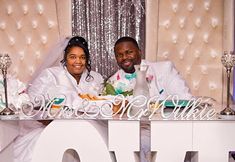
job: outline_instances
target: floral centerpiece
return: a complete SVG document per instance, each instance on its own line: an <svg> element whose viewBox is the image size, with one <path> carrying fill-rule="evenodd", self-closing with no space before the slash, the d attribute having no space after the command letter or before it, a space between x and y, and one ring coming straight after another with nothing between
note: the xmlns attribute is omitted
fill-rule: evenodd
<svg viewBox="0 0 235 162"><path fill-rule="evenodd" d="M107 80L104 84L104 90L103 94L106 95L116 95L121 94L125 96L128 96L133 95L133 90L136 80L135 81L136 75L136 73L126 75L123 77L118 73L117 75Z"/></svg>
<svg viewBox="0 0 235 162"><path fill-rule="evenodd" d="M14 105L15 108L20 108L23 102L24 103L25 101L29 101L29 97L27 93L26 95L26 85L24 83L10 75L7 77L8 91L8 101L11 108L11 105ZM0 111L2 111L5 107L5 94L3 82L3 78L0 74Z"/></svg>
<svg viewBox="0 0 235 162"><path fill-rule="evenodd" d="M125 73L124 73L121 71L120 71L112 77L107 80L104 84L103 96L104 95L116 95L121 94L125 96L129 96L133 95L133 90L136 83L136 72L131 74ZM153 75L147 75L146 78L147 83L150 84L153 79Z"/></svg>

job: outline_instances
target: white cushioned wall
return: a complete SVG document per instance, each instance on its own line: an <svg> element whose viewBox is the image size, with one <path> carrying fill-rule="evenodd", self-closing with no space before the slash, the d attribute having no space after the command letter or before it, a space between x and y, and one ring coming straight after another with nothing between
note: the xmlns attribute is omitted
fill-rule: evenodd
<svg viewBox="0 0 235 162"><path fill-rule="evenodd" d="M177 69L186 81L194 96L209 96L215 98L218 102L222 102L222 92L223 82L222 80L223 68L220 60L223 50L232 50L227 44L231 44L232 39L225 39L224 25L225 27L224 19L224 15L231 15L230 10L224 9L230 5L231 6L231 0L172 0L151 0L147 2L147 9L150 9L147 13L146 52L146 58L149 60L169 60L173 61ZM226 36L233 34L230 26ZM153 19L155 14L155 21Z"/></svg>
<svg viewBox="0 0 235 162"><path fill-rule="evenodd" d="M0 53L9 53L9 54L13 62L8 72L15 76L26 83L31 77L38 66L46 56L47 50L60 38L66 36L71 35L71 23L67 23L69 21L71 22L71 12L70 1L64 0L33 0L2 0L0 3L0 38Z"/></svg>

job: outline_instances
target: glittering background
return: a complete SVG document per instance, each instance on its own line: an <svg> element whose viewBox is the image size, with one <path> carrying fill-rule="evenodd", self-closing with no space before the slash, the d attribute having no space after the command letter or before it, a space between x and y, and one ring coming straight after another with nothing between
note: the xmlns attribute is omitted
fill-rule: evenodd
<svg viewBox="0 0 235 162"><path fill-rule="evenodd" d="M83 36L88 42L91 55L92 63L92 69L101 73L105 78L113 74L118 68L116 64L113 48L114 44L119 37L124 36L130 36L136 39L139 44L142 51L144 51L145 47L145 0L72 0L72 31L73 35Z"/></svg>

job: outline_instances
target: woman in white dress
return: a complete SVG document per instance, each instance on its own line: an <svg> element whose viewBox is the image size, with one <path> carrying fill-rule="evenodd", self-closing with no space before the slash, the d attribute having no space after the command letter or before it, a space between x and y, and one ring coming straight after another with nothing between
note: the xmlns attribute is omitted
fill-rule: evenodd
<svg viewBox="0 0 235 162"><path fill-rule="evenodd" d="M56 66L44 69L34 80L28 89L28 93L32 101L33 99L39 95L44 95L46 98L51 99L56 95L62 94L66 96L66 100L65 102L66 106L73 106L73 102L78 103L77 100L82 100L79 98L79 94L83 93L95 95L98 95L103 85L103 80L102 76L98 73L91 70L90 54L88 49L88 45L85 39L81 37L75 36L70 39L65 48L63 58L60 66ZM28 121L20 123L20 134L14 142L14 158L15 162L29 162L31 161L33 149L38 138L43 129L47 123L45 122L26 122ZM50 59L51 55L47 57Z"/></svg>

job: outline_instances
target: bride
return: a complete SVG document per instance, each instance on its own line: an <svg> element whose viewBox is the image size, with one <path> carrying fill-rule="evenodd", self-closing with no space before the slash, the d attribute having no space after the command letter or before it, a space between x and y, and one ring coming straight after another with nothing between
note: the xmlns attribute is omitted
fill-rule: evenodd
<svg viewBox="0 0 235 162"><path fill-rule="evenodd" d="M79 98L79 94L86 93L94 95L98 95L103 87L103 80L102 76L98 73L91 70L91 64L90 55L87 42L84 38L78 36L74 36L70 40L66 39L60 44L60 48L53 50L56 51L61 48L63 49L63 57L61 61L60 60L60 65L52 67L56 62L61 54L58 51L57 53L53 52L49 54L47 59L39 69L36 73L34 78L32 82L28 88L28 93L32 101L39 95L43 95L49 97L46 99L50 99L57 95L62 94L66 96L65 106L73 106L73 103L78 103L77 100L82 100ZM20 123L20 134L14 142L14 162L31 162L32 158L32 153L36 142L40 134L48 123L40 122L25 121Z"/></svg>

